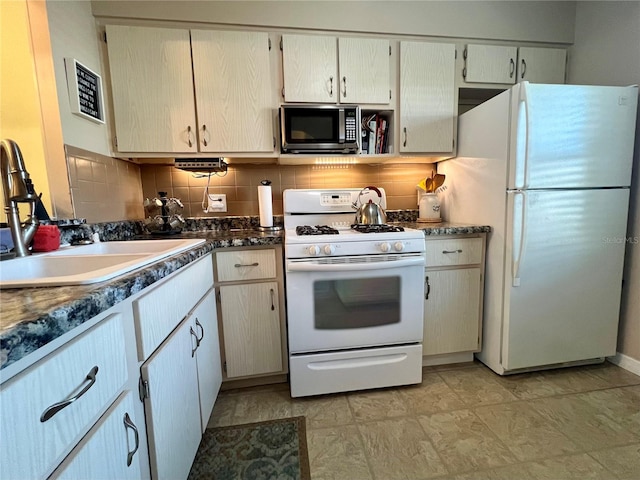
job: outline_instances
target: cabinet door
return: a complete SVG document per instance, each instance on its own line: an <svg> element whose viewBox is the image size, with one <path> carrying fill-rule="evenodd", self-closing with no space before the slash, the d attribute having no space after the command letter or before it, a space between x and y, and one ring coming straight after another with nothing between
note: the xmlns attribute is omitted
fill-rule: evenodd
<svg viewBox="0 0 640 480"><path fill-rule="evenodd" d="M272 120L274 106L273 103L269 57L268 33L254 32L231 32L207 30L191 30L194 79L199 127L199 151L204 152L270 152L274 151Z"/></svg>
<svg viewBox="0 0 640 480"><path fill-rule="evenodd" d="M430 355L461 352L477 351L479 347L479 333L481 278L480 267L435 271L426 271L426 281L425 318L423 344L423 355Z"/></svg>
<svg viewBox="0 0 640 480"><path fill-rule="evenodd" d="M222 373L216 307L215 290L211 289L210 291L192 313L193 324L199 343L196 353L201 419L201 427L203 434L212 412L216 398L222 382Z"/></svg>
<svg viewBox="0 0 640 480"><path fill-rule="evenodd" d="M286 102L304 102L337 103L338 97L337 58L337 42L335 37L324 36L282 35L283 60L284 96Z"/></svg>
<svg viewBox="0 0 640 480"><path fill-rule="evenodd" d="M400 145L400 153L441 152L449 152L453 150L453 143L455 112L455 90L454 81L455 59L455 44L415 42L401 42L400 77L400 114L401 118Z"/></svg>
<svg viewBox="0 0 640 480"><path fill-rule="evenodd" d="M134 394L129 391L121 396L88 434L87 443L76 452L71 453L70 458L66 459L61 469L56 471L51 478L68 479L100 479L109 480L113 479L130 480L142 478L140 465L141 457L138 451L140 438L137 429L144 428L144 421L136 419L134 412Z"/></svg>
<svg viewBox="0 0 640 480"><path fill-rule="evenodd" d="M389 53L389 41L381 39L339 38L339 77L340 103L388 104L390 100L389 73L390 64Z"/></svg>
<svg viewBox="0 0 640 480"><path fill-rule="evenodd" d="M534 83L561 84L565 83L566 50L562 49L546 48L538 48L520 47L518 53L519 53L518 68L518 81L528 81Z"/></svg>
<svg viewBox="0 0 640 480"><path fill-rule="evenodd" d="M491 83L514 84L516 80L516 71L517 47L500 46L490 45L466 45L465 69L464 73L465 81L469 83Z"/></svg>
<svg viewBox="0 0 640 480"><path fill-rule="evenodd" d="M231 378L270 373L277 373L283 371L279 305L278 301L278 284L273 282L251 284L220 286L220 293L227 377Z"/></svg>
<svg viewBox="0 0 640 480"><path fill-rule="evenodd" d="M197 151L195 114L189 31L177 29L121 26L107 26L108 50L118 152L193 152Z"/></svg>
<svg viewBox="0 0 640 480"><path fill-rule="evenodd" d="M182 479L187 478L201 438L201 422L195 352L195 336L192 325L191 317L187 317L176 329L141 368L142 380L148 382L148 396L145 400L145 410L152 478L157 479Z"/></svg>

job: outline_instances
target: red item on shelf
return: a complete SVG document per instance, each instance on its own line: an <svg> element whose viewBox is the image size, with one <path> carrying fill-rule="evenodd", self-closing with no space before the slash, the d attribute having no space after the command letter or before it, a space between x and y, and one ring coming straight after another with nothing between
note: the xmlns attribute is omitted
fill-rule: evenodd
<svg viewBox="0 0 640 480"><path fill-rule="evenodd" d="M39 226L34 236L33 243L33 252L46 252L56 250L60 247L60 232L57 226L53 225L39 225Z"/></svg>

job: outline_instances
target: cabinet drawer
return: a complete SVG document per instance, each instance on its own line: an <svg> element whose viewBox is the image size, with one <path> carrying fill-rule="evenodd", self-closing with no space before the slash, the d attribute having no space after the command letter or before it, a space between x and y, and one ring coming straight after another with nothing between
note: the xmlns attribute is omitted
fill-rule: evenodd
<svg viewBox="0 0 640 480"><path fill-rule="evenodd" d="M132 480L141 478L140 457L138 450L140 441L136 430L144 427L144 422L137 420L134 414L134 393L128 390L128 393L123 393L83 440L85 444L75 450L66 458L63 465L49 479L105 479Z"/></svg>
<svg viewBox="0 0 640 480"><path fill-rule="evenodd" d="M9 442L0 451L3 478L40 478L48 474L80 439L115 397L127 380L126 350L121 314L114 314L63 347L57 350L8 382L0 393L0 402L2 406L2 420L0 428L0 437ZM48 408L74 396L79 397L43 422L40 418ZM88 373L98 366L94 383L88 379Z"/></svg>
<svg viewBox="0 0 640 480"><path fill-rule="evenodd" d="M462 238L458 239L426 240L426 267L478 264L482 261L482 249L483 243L482 238Z"/></svg>
<svg viewBox="0 0 640 480"><path fill-rule="evenodd" d="M220 252L216 253L216 262L219 281L238 281L276 277L276 257L274 249L264 249L262 250L251 250L224 252Z"/></svg>
<svg viewBox="0 0 640 480"><path fill-rule="evenodd" d="M138 342L138 354L141 361L148 358L213 285L213 272L210 254L178 272L170 279L133 302L135 323Z"/></svg>

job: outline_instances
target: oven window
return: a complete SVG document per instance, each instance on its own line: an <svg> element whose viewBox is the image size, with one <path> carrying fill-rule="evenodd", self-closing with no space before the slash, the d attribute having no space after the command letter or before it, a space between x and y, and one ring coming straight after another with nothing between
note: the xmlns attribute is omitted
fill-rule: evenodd
<svg viewBox="0 0 640 480"><path fill-rule="evenodd" d="M316 281L314 285L314 321L316 329L347 329L371 327L396 323L400 322L400 276L394 277L381 277L377 278Z"/></svg>
<svg viewBox="0 0 640 480"><path fill-rule="evenodd" d="M338 133L337 125L338 121L337 111L329 110L324 111L299 109L287 112L285 119L287 125L288 137L288 141L293 141L297 143L312 143L327 142L332 143L337 141Z"/></svg>

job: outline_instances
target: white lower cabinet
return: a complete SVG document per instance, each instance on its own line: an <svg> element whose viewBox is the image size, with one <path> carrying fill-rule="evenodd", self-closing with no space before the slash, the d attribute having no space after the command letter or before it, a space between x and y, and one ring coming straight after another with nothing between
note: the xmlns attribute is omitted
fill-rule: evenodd
<svg viewBox="0 0 640 480"><path fill-rule="evenodd" d="M54 479L131 480L142 478L141 462L146 462L147 458L141 459L139 429L144 427L144 418L136 418L134 403L137 399L132 391L125 391L103 416L84 439L83 444L76 448L50 478Z"/></svg>
<svg viewBox="0 0 640 480"><path fill-rule="evenodd" d="M0 407L2 418L0 425L0 473L3 479L37 479L49 475L82 438L118 395L128 378L123 321L131 319L118 312L107 316L98 324L3 384L0 393Z"/></svg>
<svg viewBox="0 0 640 480"><path fill-rule="evenodd" d="M466 353L471 360L472 353L480 350L481 338L485 234L471 238L445 238L439 237L426 240L426 258L425 283L423 357L430 357Z"/></svg>
<svg viewBox="0 0 640 480"><path fill-rule="evenodd" d="M151 472L153 479L186 479L195 456L201 437L201 424L196 360L195 353L197 342L192 320L189 316L173 332L141 368L142 381L146 387L145 412L150 449Z"/></svg>
<svg viewBox="0 0 640 480"><path fill-rule="evenodd" d="M286 374L288 370L286 344L286 332L284 314L284 295L282 249L279 245L259 248L227 250L216 253L216 280L219 291L219 310L224 362L224 380L234 380Z"/></svg>

